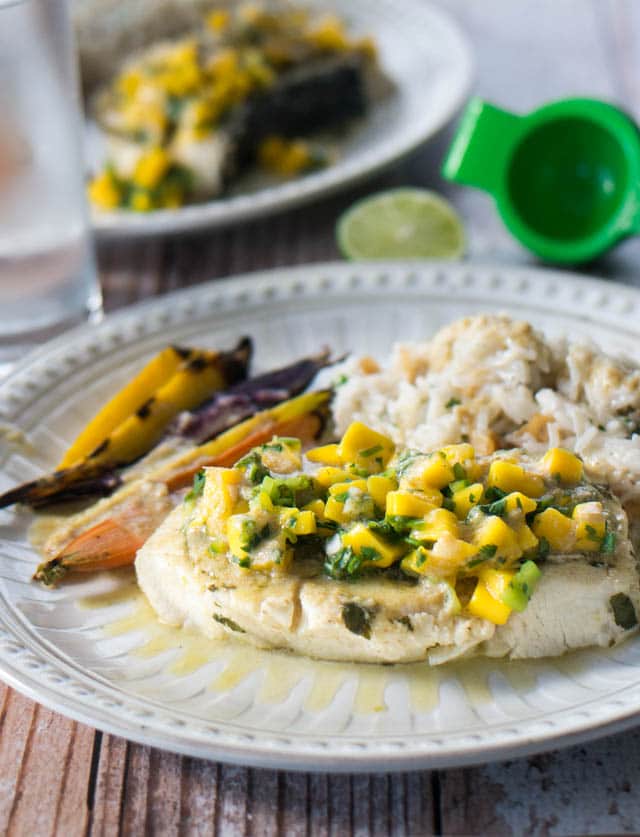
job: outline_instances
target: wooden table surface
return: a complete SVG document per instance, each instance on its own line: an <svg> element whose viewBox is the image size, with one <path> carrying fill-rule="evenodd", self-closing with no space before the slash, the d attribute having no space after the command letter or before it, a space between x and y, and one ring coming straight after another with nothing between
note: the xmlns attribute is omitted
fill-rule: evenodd
<svg viewBox="0 0 640 837"><path fill-rule="evenodd" d="M103 734L44 709L0 684L0 834L23 835L209 835L333 835L514 834L519 835L616 834L640 832L640 732L632 731L580 747L506 763L434 772L364 776L299 774L249 769L184 758ZM534 261L505 233L488 199L478 192L445 186L436 172L451 133L450 128L427 147L375 182L305 209L235 229L190 237L100 245L99 260L107 310L113 309L181 287L243 271L338 258L332 233L336 215L362 193L394 185L415 184L437 188L450 196L467 222L470 255L478 260L525 263ZM525 110L549 99L571 94L596 95L616 101L640 118L640 9L634 0L539 0L535 2L444 0L439 4L455 15L473 42L477 57L476 92L505 106ZM589 268L589 272L639 285L640 242L636 239Z"/></svg>

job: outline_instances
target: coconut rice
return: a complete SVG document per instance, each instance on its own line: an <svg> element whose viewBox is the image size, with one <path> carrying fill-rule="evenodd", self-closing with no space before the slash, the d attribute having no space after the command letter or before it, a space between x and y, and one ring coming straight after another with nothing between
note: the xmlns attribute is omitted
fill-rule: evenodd
<svg viewBox="0 0 640 837"><path fill-rule="evenodd" d="M349 359L339 371L342 384L338 386L332 409L338 435L342 434L351 421L359 420L392 437L397 445L426 451L462 441L470 441L481 455L497 449L519 447L534 453L559 445L580 454L592 479L608 484L630 510L633 505L640 513L640 368L628 361L611 357L586 342L550 341L529 324L500 315L482 315L459 320L441 330L428 342L395 345L388 366L381 369L371 358Z"/></svg>

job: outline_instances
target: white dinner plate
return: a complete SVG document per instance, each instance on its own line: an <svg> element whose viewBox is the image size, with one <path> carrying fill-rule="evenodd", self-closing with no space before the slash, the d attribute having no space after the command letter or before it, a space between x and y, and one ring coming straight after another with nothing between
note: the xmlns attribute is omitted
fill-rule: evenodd
<svg viewBox="0 0 640 837"><path fill-rule="evenodd" d="M471 51L466 39L452 19L444 12L418 0L322 0L321 9L328 13L334 11L348 22L350 31L373 35L378 45L381 65L395 87L394 92L371 108L369 114L345 136L338 161L329 167L286 182L173 210L162 210L149 213L117 212L93 212L94 227L100 233L122 236L165 233L228 225L292 207L330 193L373 174L407 154L433 135L453 117L463 102L469 87L472 73ZM93 131L89 158L97 155L95 136Z"/></svg>
<svg viewBox="0 0 640 837"><path fill-rule="evenodd" d="M28 580L38 560L26 536L31 517L25 510L0 511L0 675L11 685L47 706L104 730L148 744L207 758L281 768L341 771L387 770L455 765L516 756L588 739L636 723L640 699L640 637L611 650L596 650L539 662L468 661L431 670L426 664L383 666L316 662L284 653L253 650L232 640L216 643L158 625L128 573L105 573L49 590ZM371 353L383 361L393 341L423 339L454 318L477 312L504 311L530 320L550 334L589 335L606 348L640 357L640 293L630 288L556 272L520 268L408 264L333 264L284 269L207 284L118 313L98 326L83 328L64 336L25 360L0 387L0 419L4 428L19 428L29 442L11 450L7 441L0 455L0 491L51 468L86 420L153 353L168 342L226 347L244 333L254 337L257 370L283 364L328 344L338 354L349 350Z"/></svg>

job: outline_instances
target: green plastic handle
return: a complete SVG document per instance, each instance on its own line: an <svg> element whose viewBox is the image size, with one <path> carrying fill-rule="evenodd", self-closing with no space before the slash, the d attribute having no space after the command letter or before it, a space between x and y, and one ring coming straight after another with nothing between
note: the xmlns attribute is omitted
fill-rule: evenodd
<svg viewBox="0 0 640 837"><path fill-rule="evenodd" d="M447 179L466 185L477 187L493 194L501 190L505 169L505 161L521 134L523 118L519 116L496 107L476 97L469 102L453 143L443 164L443 174Z"/></svg>

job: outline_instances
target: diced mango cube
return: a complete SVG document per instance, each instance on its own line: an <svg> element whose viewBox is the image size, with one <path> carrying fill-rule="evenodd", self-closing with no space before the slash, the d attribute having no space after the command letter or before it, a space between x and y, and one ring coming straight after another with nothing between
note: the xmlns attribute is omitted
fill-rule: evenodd
<svg viewBox="0 0 640 837"><path fill-rule="evenodd" d="M525 523L520 523L514 527L518 543L523 553L536 549L539 543L539 541L529 526Z"/></svg>
<svg viewBox="0 0 640 837"><path fill-rule="evenodd" d="M123 195L120 186L111 172L107 170L102 172L92 179L89 184L87 189L89 198L93 204L104 210L114 209L119 206Z"/></svg>
<svg viewBox="0 0 640 837"><path fill-rule="evenodd" d="M507 563L517 560L522 554L522 550L519 544L515 531L500 517L492 515L485 518L474 533L474 544L492 560L497 559Z"/></svg>
<svg viewBox="0 0 640 837"><path fill-rule="evenodd" d="M452 464L450 464L443 452L439 451L429 455L420 461L419 476L419 487L424 488L428 487L440 489L444 487L454 480L455 476Z"/></svg>
<svg viewBox="0 0 640 837"><path fill-rule="evenodd" d="M367 478L367 492L373 499L376 505L379 509L384 510L386 505L386 498L389 492L397 489L398 484L396 478L382 475L372 475Z"/></svg>
<svg viewBox="0 0 640 837"><path fill-rule="evenodd" d="M319 485L325 488L327 488L335 483L344 482L350 480L350 474L346 471L332 466L328 466L319 469L314 476L314 478Z"/></svg>
<svg viewBox="0 0 640 837"><path fill-rule="evenodd" d="M230 14L228 10L217 9L209 13L206 18L206 25L214 32L218 34L224 31L228 27L230 20Z"/></svg>
<svg viewBox="0 0 640 837"><path fill-rule="evenodd" d="M226 534L230 552L239 560L247 559L249 556L248 548L249 544L248 531L251 524L255 525L252 518L248 515L240 514L229 517L226 524Z"/></svg>
<svg viewBox="0 0 640 837"><path fill-rule="evenodd" d="M602 548L602 544L606 534L606 520L602 504L598 502L587 502L575 506L572 516L576 526L576 548L581 551L598 551Z"/></svg>
<svg viewBox="0 0 640 837"><path fill-rule="evenodd" d="M400 565L402 570L408 573L422 575L427 574L429 570L430 551L423 547L417 547L403 558Z"/></svg>
<svg viewBox="0 0 640 837"><path fill-rule="evenodd" d="M274 506L271 497L267 491L261 490L257 495L256 499L251 501L253 509L256 505L265 511L270 512L274 512Z"/></svg>
<svg viewBox="0 0 640 837"><path fill-rule="evenodd" d="M327 444L329 445L319 446L307 451L306 456L309 461L339 468L343 464L339 452L339 446L336 444Z"/></svg>
<svg viewBox="0 0 640 837"><path fill-rule="evenodd" d="M303 510L307 510L312 512L318 519L322 519L324 516L325 503L320 499L315 499L303 506Z"/></svg>
<svg viewBox="0 0 640 837"><path fill-rule="evenodd" d="M383 470L395 451L395 445L390 438L372 429L360 422L353 422L346 431L339 445L339 456L344 463L354 463L361 467L373 472Z"/></svg>
<svg viewBox="0 0 640 837"><path fill-rule="evenodd" d="M406 547L402 544L387 542L379 535L367 528L366 524L359 523L342 536L343 545L352 549L355 554L363 557L363 567L377 567L384 568L388 567L401 557Z"/></svg>
<svg viewBox="0 0 640 837"><path fill-rule="evenodd" d="M312 510L299 510L296 508L287 508L280 511L280 524L282 528L296 535L306 535L316 533L316 517Z"/></svg>
<svg viewBox="0 0 640 837"><path fill-rule="evenodd" d="M460 464L464 466L469 462L475 459L475 451L472 445L468 443L460 443L462 444L450 445L441 448L447 460L451 465Z"/></svg>
<svg viewBox="0 0 640 837"><path fill-rule="evenodd" d="M538 539L545 538L553 552L566 552L575 548L575 525L573 521L554 508L548 508L535 517L531 528Z"/></svg>
<svg viewBox="0 0 640 837"><path fill-rule="evenodd" d="M163 149L155 146L141 156L136 165L133 177L133 182L142 189L151 189L157 186L171 165L171 159L168 153Z"/></svg>
<svg viewBox="0 0 640 837"><path fill-rule="evenodd" d="M535 510L537 506L536 501L519 491L515 491L505 496L505 509L508 513L518 511L522 512L523 516Z"/></svg>
<svg viewBox="0 0 640 837"><path fill-rule="evenodd" d="M476 587L467 607L470 613L478 618L485 619L497 625L502 625L506 623L512 611L510 607L499 599L506 588L514 573L485 569L478 581Z"/></svg>
<svg viewBox="0 0 640 837"><path fill-rule="evenodd" d="M367 481L364 479L356 479L332 484L329 488L329 494L332 496L338 496L348 492L352 489L357 489L365 493L367 489Z"/></svg>
<svg viewBox="0 0 640 837"><path fill-rule="evenodd" d="M344 503L340 502L334 497L330 496L325 504L324 513L324 518L338 523L343 525L351 521L351 517L345 513Z"/></svg>
<svg viewBox="0 0 640 837"><path fill-rule="evenodd" d="M520 492L530 497L540 497L544 491L544 480L538 475L525 471L523 467L514 463L503 460L494 460L491 464L486 485L495 487L507 493Z"/></svg>
<svg viewBox="0 0 640 837"><path fill-rule="evenodd" d="M202 525L206 523L209 531L213 536L220 534L224 527L224 523L233 512L239 497L239 486L243 479L242 473L238 470L219 467L206 467L205 472L205 479L199 516L193 518L193 525Z"/></svg>
<svg viewBox="0 0 640 837"><path fill-rule="evenodd" d="M386 516L396 516L414 518L422 518L430 511L437 507L430 500L428 496L421 496L420 494L396 490L388 493L386 499Z"/></svg>
<svg viewBox="0 0 640 837"><path fill-rule="evenodd" d="M582 479L583 473L583 465L581 460L576 455L565 449L557 447L548 450L543 457L541 461L543 472L561 484L576 484Z"/></svg>
<svg viewBox="0 0 640 837"><path fill-rule="evenodd" d="M446 576L454 575L464 565L477 554L477 548L471 544L445 531L436 541L430 552L430 571L437 575Z"/></svg>
<svg viewBox="0 0 640 837"><path fill-rule="evenodd" d="M153 207L153 201L151 195L148 191L138 189L133 191L129 198L129 204L130 208L138 212L145 212L150 211Z"/></svg>
<svg viewBox="0 0 640 837"><path fill-rule="evenodd" d="M482 502L484 495L484 489L482 483L474 483L455 492L452 498L455 513L459 519L465 519L470 509L476 505Z"/></svg>
<svg viewBox="0 0 640 837"><path fill-rule="evenodd" d="M447 533L455 537L459 536L459 526L457 517L454 513L446 509L439 508L427 513L423 522L415 526L411 531L411 537L416 540L423 541L435 541L444 534Z"/></svg>

